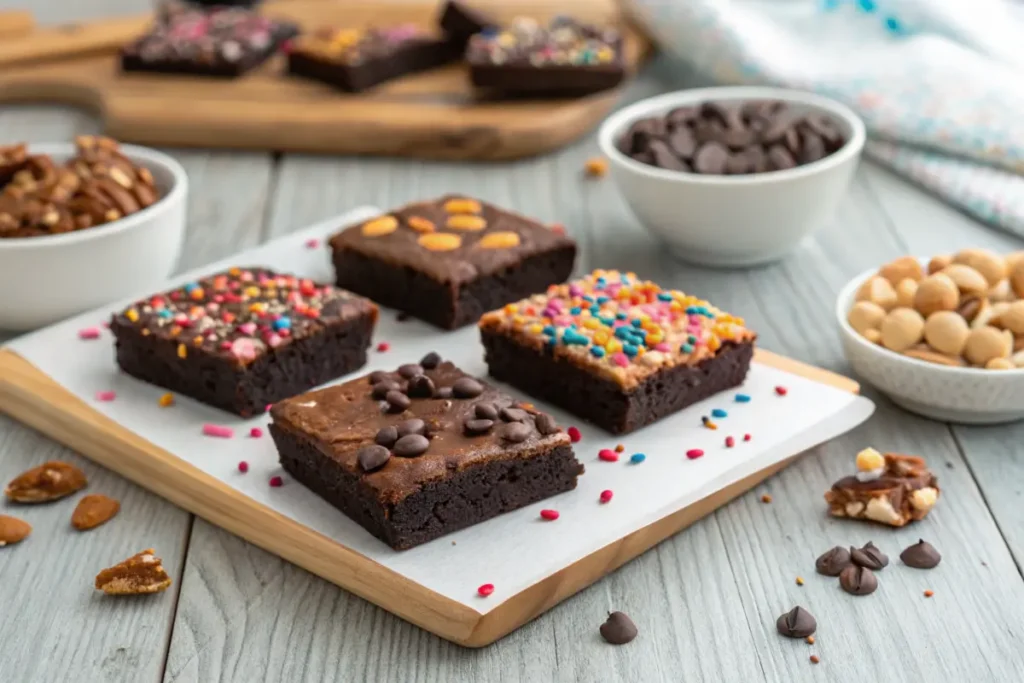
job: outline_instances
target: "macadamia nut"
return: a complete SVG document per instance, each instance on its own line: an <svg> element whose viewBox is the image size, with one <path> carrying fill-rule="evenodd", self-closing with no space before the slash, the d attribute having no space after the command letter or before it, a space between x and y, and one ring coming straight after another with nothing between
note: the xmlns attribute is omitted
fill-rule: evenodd
<svg viewBox="0 0 1024 683"><path fill-rule="evenodd" d="M925 323L924 330L924 340L935 350L947 355L959 356L964 348L970 330L966 320L957 313L952 311L939 311L929 316Z"/></svg>
<svg viewBox="0 0 1024 683"><path fill-rule="evenodd" d="M987 292L989 285L986 279L978 271L971 267L963 264L953 263L941 272L951 278L962 294L974 294L979 295Z"/></svg>
<svg viewBox="0 0 1024 683"><path fill-rule="evenodd" d="M895 307L897 298L896 292L892 284L887 280L879 276L871 276L859 289L856 296L856 301L869 301L878 305L887 311Z"/></svg>
<svg viewBox="0 0 1024 683"><path fill-rule="evenodd" d="M869 301L858 301L851 309L848 315L848 322L859 334L864 335L868 330L879 328L886 312L881 306Z"/></svg>
<svg viewBox="0 0 1024 683"><path fill-rule="evenodd" d="M941 271L942 270L952 263L952 257L948 255L941 255L939 256L934 256L930 261L927 268L927 273L931 275Z"/></svg>
<svg viewBox="0 0 1024 683"><path fill-rule="evenodd" d="M993 287L1007 276L1006 262L1003 257L991 251L984 249L977 248L962 250L953 256L953 264L962 264L972 268L983 276L987 282L989 287Z"/></svg>
<svg viewBox="0 0 1024 683"><path fill-rule="evenodd" d="M922 339L925 320L916 310L905 308L898 308L889 312L882 322L880 328L882 344L887 348L897 352L901 352L918 343Z"/></svg>
<svg viewBox="0 0 1024 683"><path fill-rule="evenodd" d="M923 268L917 259L909 256L905 256L882 266L878 271L878 275L886 279L894 286L898 285L902 280L909 279L915 282L921 280L924 276Z"/></svg>
<svg viewBox="0 0 1024 683"><path fill-rule="evenodd" d="M1024 300L1010 303L1004 310L995 312L994 320L1001 326L1016 335L1024 335Z"/></svg>
<svg viewBox="0 0 1024 683"><path fill-rule="evenodd" d="M1024 298L1024 259L1020 259L1014 266L1010 273L1009 279L1011 287L1018 298Z"/></svg>
<svg viewBox="0 0 1024 683"><path fill-rule="evenodd" d="M990 326L986 326L971 330L967 338L963 352L966 359L975 366L984 366L990 361L996 358L1009 358L1013 343L1012 334L1006 331L1002 331Z"/></svg>
<svg viewBox="0 0 1024 683"><path fill-rule="evenodd" d="M951 311L956 309L960 298L958 289L955 283L948 275L941 273L936 273L925 278L919 283L914 301L914 308L923 316L928 316L937 311L946 310Z"/></svg>
<svg viewBox="0 0 1024 683"><path fill-rule="evenodd" d="M918 287L918 281L909 278L905 278L898 283L895 289L897 296L896 307L912 308Z"/></svg>

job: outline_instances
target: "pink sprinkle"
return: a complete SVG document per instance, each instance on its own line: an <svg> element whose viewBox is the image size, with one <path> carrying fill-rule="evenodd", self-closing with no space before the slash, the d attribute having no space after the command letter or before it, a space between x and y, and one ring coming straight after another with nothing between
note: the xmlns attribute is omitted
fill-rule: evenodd
<svg viewBox="0 0 1024 683"><path fill-rule="evenodd" d="M233 438L233 429L223 426L208 423L203 425L202 433L207 436L222 438Z"/></svg>
<svg viewBox="0 0 1024 683"><path fill-rule="evenodd" d="M486 597L490 595L494 592L495 588L493 584L487 583L478 587L477 592L482 597Z"/></svg>
<svg viewBox="0 0 1024 683"><path fill-rule="evenodd" d="M116 392L112 391L98 391L95 396L96 400L104 402L109 402L115 400L116 396Z"/></svg>
<svg viewBox="0 0 1024 683"><path fill-rule="evenodd" d="M751 439L752 437L750 433L744 435L743 439L745 442L749 442Z"/></svg>
<svg viewBox="0 0 1024 683"><path fill-rule="evenodd" d="M245 461L240 461L238 464L238 471L242 473L247 473L249 469L249 464Z"/></svg>
<svg viewBox="0 0 1024 683"><path fill-rule="evenodd" d="M390 344L387 342L380 342L375 349L379 352L387 352L390 348Z"/></svg>
<svg viewBox="0 0 1024 683"><path fill-rule="evenodd" d="M599 499L601 503L606 503L610 501L613 496L613 492L610 490L605 490L600 493Z"/></svg>
<svg viewBox="0 0 1024 683"><path fill-rule="evenodd" d="M783 386L776 386L775 389L775 393L780 396L786 396L788 392L787 388Z"/></svg>
<svg viewBox="0 0 1024 683"><path fill-rule="evenodd" d="M282 477L278 476L272 476L269 481L269 485L272 487L280 487L283 485L283 481Z"/></svg>
<svg viewBox="0 0 1024 683"><path fill-rule="evenodd" d="M311 238L305 241L305 247L312 249L316 248L320 245L320 241L316 238Z"/></svg>
<svg viewBox="0 0 1024 683"><path fill-rule="evenodd" d="M614 363L620 367L624 368L629 366L629 358L622 352L617 352L612 355L612 359Z"/></svg>
<svg viewBox="0 0 1024 683"><path fill-rule="evenodd" d="M696 459L701 457L704 455L704 451L700 449L691 449L686 452L687 459Z"/></svg>
<svg viewBox="0 0 1024 683"><path fill-rule="evenodd" d="M553 521L558 519L560 515L558 511L551 509L544 509L539 512L542 519L549 521Z"/></svg>
<svg viewBox="0 0 1024 683"><path fill-rule="evenodd" d="M567 429L567 433L572 443L576 443L580 441L582 437L580 430L576 426L572 426Z"/></svg>
<svg viewBox="0 0 1024 683"><path fill-rule="evenodd" d="M256 331L256 327L255 323L251 322L247 322L239 325L238 328L243 334L252 335Z"/></svg>
<svg viewBox="0 0 1024 683"><path fill-rule="evenodd" d="M672 349L667 343L662 342L655 345L655 350L662 352L668 352Z"/></svg>
<svg viewBox="0 0 1024 683"><path fill-rule="evenodd" d="M79 330L78 335L79 339L86 340L92 340L100 338L100 329L95 327L89 327Z"/></svg>
<svg viewBox="0 0 1024 683"><path fill-rule="evenodd" d="M618 461L619 457L618 453L613 450L609 449L601 449L598 454L599 459L603 461L610 462L614 462Z"/></svg>
<svg viewBox="0 0 1024 683"><path fill-rule="evenodd" d="M728 448L732 448L735 444L735 440L733 436L728 436L725 440L725 446Z"/></svg>
<svg viewBox="0 0 1024 683"><path fill-rule="evenodd" d="M258 427L251 428L249 433L251 438L259 438L263 436L263 430Z"/></svg>
<svg viewBox="0 0 1024 683"><path fill-rule="evenodd" d="M271 409L273 404L269 404L268 402L265 407L265 412L269 412Z"/></svg>
<svg viewBox="0 0 1024 683"><path fill-rule="evenodd" d="M102 327L106 329L110 329L110 325L111 326L109 321L105 321L102 323Z"/></svg>

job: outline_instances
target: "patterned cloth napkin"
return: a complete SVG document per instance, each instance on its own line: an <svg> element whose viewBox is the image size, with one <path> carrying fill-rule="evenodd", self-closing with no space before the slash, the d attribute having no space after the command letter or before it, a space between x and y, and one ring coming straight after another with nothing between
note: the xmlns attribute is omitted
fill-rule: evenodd
<svg viewBox="0 0 1024 683"><path fill-rule="evenodd" d="M731 84L768 84L818 92L844 102L862 116L872 137L866 148L868 155L985 222L1024 237L1024 7L1006 0L627 0L628 10L672 59L684 60L719 82Z"/></svg>

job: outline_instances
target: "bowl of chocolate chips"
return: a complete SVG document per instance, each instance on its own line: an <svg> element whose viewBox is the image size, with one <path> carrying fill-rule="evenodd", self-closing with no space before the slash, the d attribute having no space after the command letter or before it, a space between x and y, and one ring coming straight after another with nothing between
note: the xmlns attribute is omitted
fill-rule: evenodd
<svg viewBox="0 0 1024 683"><path fill-rule="evenodd" d="M731 267L762 265L781 259L811 233L828 222L849 186L865 142L865 127L855 113L839 102L811 93L764 87L720 87L681 91L653 97L625 107L606 119L599 132L599 143L618 188L637 218L681 260L699 265Z"/></svg>

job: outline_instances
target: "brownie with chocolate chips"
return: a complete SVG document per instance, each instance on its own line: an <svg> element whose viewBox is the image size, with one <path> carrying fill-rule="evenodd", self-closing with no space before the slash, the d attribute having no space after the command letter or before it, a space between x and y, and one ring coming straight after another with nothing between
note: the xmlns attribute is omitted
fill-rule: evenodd
<svg viewBox="0 0 1024 683"><path fill-rule="evenodd" d="M484 315L479 325L490 375L535 397L547 400L615 434L633 431L745 381L753 354L756 334L746 327L743 320L720 310L707 302L677 290L666 290L631 273L600 269L582 279L561 285Z"/></svg>
<svg viewBox="0 0 1024 683"><path fill-rule="evenodd" d="M380 372L281 401L272 407L270 431L278 449L281 465L296 479L395 550L407 549L576 487L584 468L575 458L569 438L552 417L493 388L431 352L417 364L402 365L393 372Z"/></svg>
<svg viewBox="0 0 1024 683"><path fill-rule="evenodd" d="M287 42L299 33L298 27L293 23L268 19L249 9L237 7L191 8L184 6L175 6L170 10L161 13L148 32L121 50L121 69L127 72L150 72L195 75L226 78L236 78L261 65Z"/></svg>
<svg viewBox="0 0 1024 683"><path fill-rule="evenodd" d="M246 418L264 412L269 404L310 389L358 369L366 363L366 354L378 315L378 308L367 300L337 288L260 268L234 268L138 301L112 316L111 328L116 340L116 361L127 374Z"/></svg>
<svg viewBox="0 0 1024 683"><path fill-rule="evenodd" d="M516 96L581 96L613 88L625 80L626 72L622 35L617 29L592 25L561 15L544 27L531 18L519 17L503 28L488 27L470 38L465 54L473 86L494 92Z"/></svg>
<svg viewBox="0 0 1024 683"><path fill-rule="evenodd" d="M475 322L486 312L564 281L572 272L577 245L565 235L538 222L475 199L451 195L434 200L414 203L348 228L330 239L338 285L445 329L453 329Z"/></svg>

